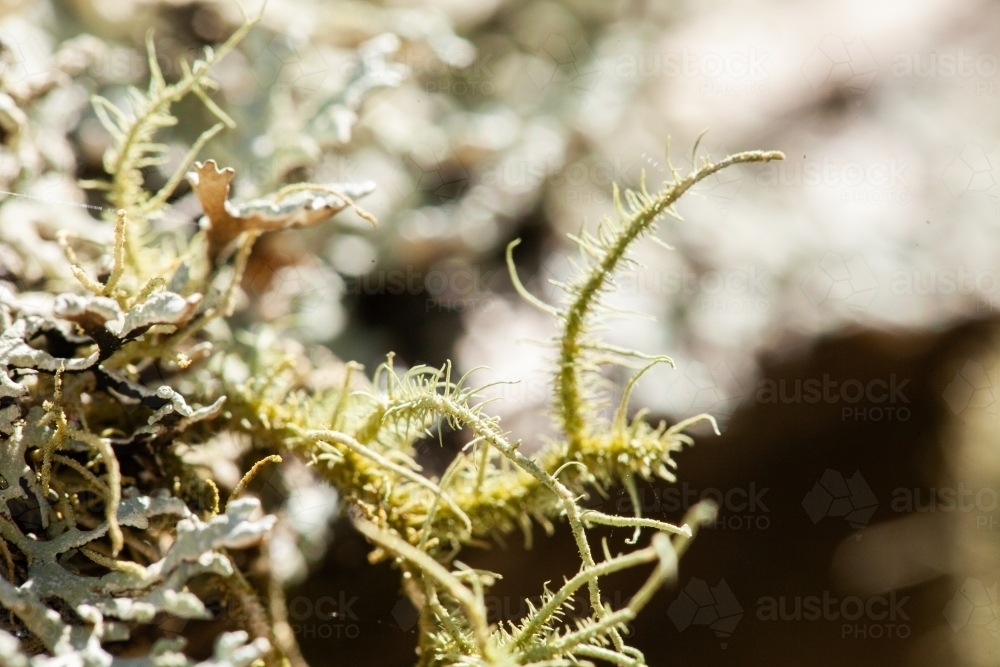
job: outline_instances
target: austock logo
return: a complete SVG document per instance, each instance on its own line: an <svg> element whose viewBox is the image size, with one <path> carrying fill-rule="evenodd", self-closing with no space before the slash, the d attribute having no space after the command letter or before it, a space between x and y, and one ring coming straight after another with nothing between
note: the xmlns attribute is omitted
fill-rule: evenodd
<svg viewBox="0 0 1000 667"><path fill-rule="evenodd" d="M770 526L770 510L764 501L769 487L758 488L755 482L751 482L745 487L734 487L724 490L716 488L693 489L685 482L678 486L663 488L652 486L638 489L637 497L642 515L681 514L702 501L711 500L719 509L716 521L705 528L736 530L767 530ZM626 490L620 489L616 509L618 514L625 515L635 514L634 502Z"/></svg>
<svg viewBox="0 0 1000 667"><path fill-rule="evenodd" d="M820 43L803 64L802 73L814 90L829 85L839 85L858 95L866 92L878 74L879 67L867 46L859 36L849 41L829 33Z"/></svg>
<svg viewBox="0 0 1000 667"><path fill-rule="evenodd" d="M768 270L749 265L745 268L734 268L726 271L712 270L697 273L686 267L679 269L651 269L643 268L623 272L617 281L619 294L664 295L684 295L702 311L715 311L741 313L766 313L770 308L770 299L774 278Z"/></svg>
<svg viewBox="0 0 1000 667"><path fill-rule="evenodd" d="M410 172L413 176L413 192L419 191L427 194L441 204L457 201L465 192L469 183L470 175L463 165L453 156L434 146L419 143L406 155L406 163L411 167ZM407 196L413 193L403 192Z"/></svg>
<svg viewBox="0 0 1000 667"><path fill-rule="evenodd" d="M732 96L765 95L770 91L768 81L769 73L766 66L771 54L752 47L747 49L724 52L696 52L687 48L665 52L623 53L614 58L613 67L614 75L620 79L631 81L655 78L690 78L701 80L700 90L703 95Z"/></svg>
<svg viewBox="0 0 1000 667"><path fill-rule="evenodd" d="M535 158L513 157L484 168L478 180L480 184L496 188L513 189L529 189L543 183L551 187L565 188L567 200L585 203L612 203L612 183L632 187L638 182L638 161L619 156L595 157L562 163L558 155L551 154Z"/></svg>
<svg viewBox="0 0 1000 667"><path fill-rule="evenodd" d="M780 621L790 622L813 621L841 622L840 637L844 639L905 639L911 636L910 619L904 608L909 596L900 596L893 590L887 595L877 595L866 598L855 596L835 597L828 591L823 591L821 595L795 596L764 596L757 600L756 618L763 622Z"/></svg>
<svg viewBox="0 0 1000 667"><path fill-rule="evenodd" d="M649 78L677 78L681 77L713 79L723 77L759 80L766 79L769 75L765 66L771 53L752 48L725 53L711 52L697 53L687 48L678 51L643 53L622 53L615 58L615 75L626 79Z"/></svg>
<svg viewBox="0 0 1000 667"><path fill-rule="evenodd" d="M814 306L829 305L837 307L846 307L855 312L867 309L875 297L879 287L878 282L869 266L860 253L847 257L827 251L802 282L802 289L806 296Z"/></svg>
<svg viewBox="0 0 1000 667"><path fill-rule="evenodd" d="M353 607L359 600L359 596L349 596L341 590L336 596L326 595L316 598L300 595L289 600L287 606L289 624L297 639L357 639L360 635L360 619ZM243 626L251 622L249 607L231 596L212 597L203 601L212 621L232 622ZM155 625L168 637L182 637L190 619L178 617L171 614L159 614ZM258 600L257 605L267 605L263 600Z"/></svg>
<svg viewBox="0 0 1000 667"><path fill-rule="evenodd" d="M351 607L359 600L358 596L347 597L344 591L340 591L337 596L322 596L313 601L309 596L298 596L289 601L288 607L289 619L293 631L300 639L316 637L322 639L340 638L355 639L360 635L359 617Z"/></svg>
<svg viewBox="0 0 1000 667"><path fill-rule="evenodd" d="M930 79L942 81L956 81L960 87L966 88L970 82L974 82L976 95L996 95L1000 88L996 77L1000 70L997 56L992 53L981 53L971 52L963 48L955 50L936 51L929 53L900 53L894 54L890 71L894 78L909 78Z"/></svg>
<svg viewBox="0 0 1000 667"><path fill-rule="evenodd" d="M744 615L744 611L726 581L722 578L717 585L711 588L705 580L693 577L669 607L667 614L676 629L681 632L692 626L708 626L720 640L721 649L727 648L729 639Z"/></svg>
<svg viewBox="0 0 1000 667"><path fill-rule="evenodd" d="M14 24L17 28L24 27L23 31L9 28L0 34L0 76L6 82L22 84L45 76L50 72L50 48L44 41L44 34L33 27Z"/></svg>
<svg viewBox="0 0 1000 667"><path fill-rule="evenodd" d="M276 35L256 57L251 70L262 88L268 90L284 84L305 92L314 92L318 90L331 70L331 66L322 57L320 49L306 36Z"/></svg>
<svg viewBox="0 0 1000 667"><path fill-rule="evenodd" d="M841 420L870 421L907 421L911 415L910 409L905 405L911 403L904 390L910 379L900 379L894 372L886 379L876 378L863 382L855 377L842 381L830 378L828 374L812 378L776 379L764 378L758 381L755 399L759 404L845 404L841 410ZM862 400L866 404L858 405Z"/></svg>
<svg viewBox="0 0 1000 667"><path fill-rule="evenodd" d="M997 530L1000 526L1000 492L990 487L968 487L961 481L955 485L934 488L918 487L898 487L892 490L888 508L895 514L927 513L960 514L974 518L977 530ZM879 505L879 500L860 472L856 471L849 477L836 470L827 469L804 497L801 504L814 525L828 517L843 518L857 532L856 539L861 539L861 530L868 525Z"/></svg>
<svg viewBox="0 0 1000 667"><path fill-rule="evenodd" d="M328 340L344 327L345 315L339 301L343 291L343 282L328 265L315 262L299 262L293 257L280 252L275 252L267 257L259 270L249 278L249 283L258 289L261 295L253 302L261 317L269 320L291 316L293 328L301 335L314 342Z"/></svg>
<svg viewBox="0 0 1000 667"><path fill-rule="evenodd" d="M954 632L958 632L967 626L981 626L995 638L1000 634L1000 606L998 606L998 586L995 580L991 586L986 586L981 580L969 577L963 584L944 608L943 614Z"/></svg>
<svg viewBox="0 0 1000 667"><path fill-rule="evenodd" d="M917 53L895 53L892 60L891 73L893 77L902 78L916 77L921 78L952 78L957 77L968 79L977 76L984 78L992 78L998 74L998 58L990 53L971 53L960 47L957 52L931 53L927 54Z"/></svg>
<svg viewBox="0 0 1000 667"><path fill-rule="evenodd" d="M894 155L882 160L836 162L828 156L821 159L792 160L769 163L761 166L756 175L756 184L760 186L801 187L818 187L836 189L840 203L871 204L894 203L905 203L911 200L911 183L907 173L911 162L899 160Z"/></svg>
<svg viewBox="0 0 1000 667"><path fill-rule="evenodd" d="M828 517L842 517L855 531L861 531L868 523L878 507L878 501L871 489L859 471L847 479L838 471L827 469L822 476L805 496L801 504L814 525ZM861 539L861 533L857 532L856 539Z"/></svg>
<svg viewBox="0 0 1000 667"><path fill-rule="evenodd" d="M528 63L527 74L540 90L550 87L567 88L571 91L579 92L591 90L602 73L602 69L593 50L581 35L571 43L565 36L557 34L549 34L534 58Z"/></svg>
<svg viewBox="0 0 1000 667"><path fill-rule="evenodd" d="M968 409L984 409L994 420L998 417L998 384L997 379L1000 372L1000 362L988 371L981 362L968 360L944 390L943 397L950 410L956 416Z"/></svg>
<svg viewBox="0 0 1000 667"><path fill-rule="evenodd" d="M996 489L988 487L969 488L959 481L956 487L948 487L924 489L918 488L897 488L892 493L891 510L898 513L926 512L945 513L960 512L966 514L974 513L977 530L995 530L1000 528L1000 519L997 515L1000 497Z"/></svg>
<svg viewBox="0 0 1000 667"><path fill-rule="evenodd" d="M736 375L727 364L721 362L712 370L702 363L691 363L673 375L674 381L667 389L665 398L673 413L682 417L707 412L719 418L730 417L745 394L736 379Z"/></svg>
<svg viewBox="0 0 1000 667"><path fill-rule="evenodd" d="M699 194L717 207L722 215L727 215L729 207L740 191L745 178L744 171L745 165L736 164L724 170L719 171L698 182L690 191ZM709 158L713 156L724 156L732 153L725 145L707 146L702 154ZM693 171L700 167L700 163L685 161Z"/></svg>
<svg viewBox="0 0 1000 667"><path fill-rule="evenodd" d="M426 310L449 310L459 312L491 309L496 303L491 299L494 293L490 286L498 273L495 269L484 270L481 266L442 262L425 271L421 267L408 266L395 269L372 271L345 280L344 293L350 295L424 295Z"/></svg>
<svg viewBox="0 0 1000 667"><path fill-rule="evenodd" d="M982 193L995 200L998 193L998 175L1000 175L1000 149L994 147L988 154L983 146L973 143L966 143L962 150L946 168L942 177L947 188L953 197L959 197L968 193Z"/></svg>
<svg viewBox="0 0 1000 667"><path fill-rule="evenodd" d="M958 270L941 270L921 271L897 270L892 273L890 290L893 295L926 295L930 294L953 295L991 295L997 292L997 287L1000 280L996 272L988 270L982 271L966 271L964 265L959 265ZM987 302L980 300L979 306Z"/></svg>

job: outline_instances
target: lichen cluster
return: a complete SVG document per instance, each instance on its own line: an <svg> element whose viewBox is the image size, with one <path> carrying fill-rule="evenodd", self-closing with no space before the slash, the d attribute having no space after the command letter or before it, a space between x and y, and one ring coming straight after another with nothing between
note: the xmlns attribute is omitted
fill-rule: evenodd
<svg viewBox="0 0 1000 667"><path fill-rule="evenodd" d="M670 360L604 345L594 331L616 271L629 262L629 249L697 182L734 163L781 159L780 153L743 152L683 175L676 170L657 192L615 190L617 215L576 238L582 254L578 276L562 286L566 302L554 307L528 294L509 265L518 291L560 323L551 408L561 435L530 458L487 410L471 377L453 378L451 367L396 369L391 357L368 378L357 364L341 362L285 339L277 326L242 328L229 323L241 300L241 283L257 239L273 231L316 225L348 207L374 222L354 201L371 190L370 184L290 184L264 198L239 204L230 200L230 184L239 171L196 160L207 140L233 123L212 98L211 66L255 25L249 19L219 48L184 66L179 79L166 83L149 36L149 89L130 91L126 107L95 97L94 108L113 141L104 158L107 180L86 184L104 193L106 219L36 234L30 243L14 244L8 217L0 220L0 257L7 261L0 285L0 605L0 665L187 665L181 641L154 632L164 618L208 618L211 614L197 594L210 580L247 609L242 630L220 634L209 665L302 664L284 618L280 586L260 594L249 584L234 553L265 540L277 521L241 494L256 472L280 455L301 457L335 487L356 528L376 547L371 559L392 559L401 573L403 589L420 612L419 664L474 665L643 664L642 654L626 645L622 631L663 583L675 576L679 556L713 508L698 504L680 525L589 510L581 499L620 484L634 494L636 479L673 478L673 454L692 441L683 431L706 415L668 427L628 413L631 386L647 368ZM458 560L462 548L521 530L529 540L533 521L549 528L558 520L569 523L582 564L519 622L488 623L483 594L498 575L471 569ZM156 143L159 130L178 122L172 107L187 96L196 96L220 122L199 137L161 189L147 190L143 170L167 161L167 146ZM261 459L223 501L218 481L188 454L225 435L248 438ZM415 444L447 427L468 435L468 442L440 477L427 477L415 462ZM595 524L625 527L654 531L650 546L619 555L595 550L587 532ZM656 564L646 583L619 610L602 603L600 580L614 572L648 563ZM186 177L202 207L201 226L165 228L156 224L170 209L171 196ZM612 418L601 418L603 365L641 361ZM39 92L1 98L26 129ZM350 112L369 87L354 82L341 101ZM568 620L576 592L586 589L591 609Z"/></svg>

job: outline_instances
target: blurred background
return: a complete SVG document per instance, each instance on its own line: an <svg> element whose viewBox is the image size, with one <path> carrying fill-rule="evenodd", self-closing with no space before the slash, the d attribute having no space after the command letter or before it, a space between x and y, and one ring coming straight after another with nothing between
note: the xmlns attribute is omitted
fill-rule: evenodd
<svg viewBox="0 0 1000 667"><path fill-rule="evenodd" d="M492 408L528 449L552 433L547 406L553 322L514 294L502 257L507 242L521 237L515 257L524 285L541 299L557 303L562 294L550 284L571 272L575 247L566 236L612 212L611 184L637 187L643 171L651 188L692 165L692 148L713 158L750 148L783 150L787 161L731 168L702 184L678 206L685 221L664 220L656 236L674 250L646 240L636 250L643 267L621 274L611 305L641 313L606 322L610 343L673 357L678 367L652 370L639 383L632 402L671 422L707 411L721 419L722 437L700 431L697 447L680 455L680 482L642 487L643 513L674 520L703 496L720 499L721 517L684 558L676 588L661 593L634 627L636 643L655 664L1000 665L997 588L1000 566L999 340L994 327L1000 303L1000 50L1000 4L970 0L855 1L419 0L395 2L269 0L260 25L215 67L216 100L239 124L215 138L200 154L236 169L234 200L263 196L292 181L374 183L375 190L359 202L380 220L376 229L350 212L317 229L268 235L254 252L239 320L286 322L297 339L373 368L392 350L401 365L454 363L482 383L506 379ZM109 139L88 102L94 92L121 102L129 85L146 85L145 36L152 28L160 67L169 80L199 48L223 41L242 21L238 5L227 0L4 0L0 28L0 79L15 101L58 67L76 77L31 110L39 132L23 137L16 113L0 108L0 240L12 246L52 240L52 230L69 225L107 235L86 208L103 202L76 181L100 176ZM365 541L336 519L336 494L292 461L255 482L255 491L288 519L278 570L288 587L290 623L313 665L412 664L416 620L390 567L367 565ZM495 622L525 613L524 600L576 567L568 533L558 532L526 552L517 542L463 555L469 563L505 574L492 596ZM182 122L167 133L175 166L212 119L196 99L179 106ZM201 208L185 184L161 228L193 226ZM55 244L13 272L29 278L55 269ZM620 605L640 584L640 572L607 588ZM433 443L424 454L430 470L443 467L450 451ZM627 496L614 492L604 505L631 513ZM151 188L170 177L167 169L146 175ZM612 548L630 535L608 531ZM238 468L215 470L239 480Z"/></svg>

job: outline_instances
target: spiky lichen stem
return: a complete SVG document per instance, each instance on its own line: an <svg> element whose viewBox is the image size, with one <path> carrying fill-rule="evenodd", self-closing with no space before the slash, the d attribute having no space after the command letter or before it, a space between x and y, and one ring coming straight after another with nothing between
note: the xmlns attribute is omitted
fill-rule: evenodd
<svg viewBox="0 0 1000 667"><path fill-rule="evenodd" d="M582 338L587 327L587 321L597 297L611 279L632 243L642 234L650 230L655 221L695 184L721 170L738 163L761 162L784 159L784 155L778 151L749 151L731 155L716 163L708 162L679 181L675 181L658 195L650 196L644 189L636 195L643 206L626 218L622 231L594 264L572 302L563 314L564 332L559 344L559 358L555 386L555 409L567 439L570 457L578 452L586 434L584 414L585 406L580 380L580 357L583 350ZM616 205L619 201L617 186L615 192ZM623 213L619 204L619 214Z"/></svg>

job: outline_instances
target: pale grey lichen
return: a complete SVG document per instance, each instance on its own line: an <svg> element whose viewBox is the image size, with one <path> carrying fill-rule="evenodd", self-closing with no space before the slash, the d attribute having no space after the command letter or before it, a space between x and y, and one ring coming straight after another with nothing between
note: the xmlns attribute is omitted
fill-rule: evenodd
<svg viewBox="0 0 1000 667"><path fill-rule="evenodd" d="M183 640L159 640L147 656L139 658L125 658L114 656L104 650L100 640L108 638L108 632L99 632L100 622L99 614L94 611L85 611L85 617L95 623L95 630L87 636L72 633L59 635L60 640L52 650L52 655L36 655L30 658L22 652L20 642L6 631L0 630L0 667L250 667L271 649L266 639L259 638L247 643L247 633L242 631L224 633L217 639L213 658L196 663L181 652L184 645ZM53 619L52 628L59 627Z"/></svg>
<svg viewBox="0 0 1000 667"><path fill-rule="evenodd" d="M46 323L41 317L29 316L16 321L0 334L0 398L15 398L27 395L29 391L23 384L14 381L10 376L12 371L45 371L54 372L62 370L73 372L86 370L95 364L98 358L97 351L85 357L62 359L54 357L45 351L33 348L27 342L40 333Z"/></svg>
<svg viewBox="0 0 1000 667"><path fill-rule="evenodd" d="M109 328L112 332L122 337L130 337L136 330L158 324L180 325L188 321L194 313L202 299L200 294L191 295L186 298L168 291L154 293L149 299L131 308L125 315L119 331Z"/></svg>
<svg viewBox="0 0 1000 667"><path fill-rule="evenodd" d="M268 516L255 520L248 519L259 507L259 502L252 498L231 502L225 513L204 522L193 516L179 500L170 498L138 498L125 500L119 510L119 524L146 529L150 517L168 513L184 517L176 525L176 540L162 559L147 566L115 570L99 578L85 577L69 573L55 561L54 555L89 543L107 531L106 523L87 533L65 533L66 539L44 543L49 548L35 556L39 559L29 566L29 587L38 599L58 597L76 608L84 604L94 606L106 617L150 623L157 612L166 612L182 618L210 618L210 614L199 598L184 589L187 582L198 575L210 573L225 577L233 575L231 561L216 549L225 548L245 548L257 543L274 524L274 516Z"/></svg>
<svg viewBox="0 0 1000 667"><path fill-rule="evenodd" d="M250 200L241 204L236 204L226 201L226 207L230 214L238 218L261 217L283 227L303 226L309 222L314 212L323 211L330 217L348 206L348 201L361 197L374 191L375 185L372 181L357 183L337 183L325 185L326 190L322 191L306 189L291 193L279 200L263 199ZM342 193L346 198L337 193Z"/></svg>
<svg viewBox="0 0 1000 667"><path fill-rule="evenodd" d="M148 434L157 435L165 432L164 419L171 415L180 415L181 419L172 426L182 431L195 422L217 417L221 412L226 400L226 396L220 396L210 405L198 408L190 407L182 395L168 386L162 386L154 392L158 398L168 401L148 418L147 426L136 430L136 435Z"/></svg>
<svg viewBox="0 0 1000 667"><path fill-rule="evenodd" d="M259 502L251 497L230 503L225 513L204 521L193 515L183 502L162 492L155 497L134 496L124 499L118 509L118 523L122 526L148 530L151 518L169 516L177 518L174 541L163 558L145 567L129 562L115 561L93 554L88 555L112 570L101 577L88 577L66 568L58 559L59 555L85 548L108 533L108 521L87 532L71 527L50 540L38 540L22 535L13 524L3 524L2 535L28 558L27 578L20 587L0 578L0 603L15 613L29 630L42 640L54 656L72 655L88 664L107 655L100 648L101 626L112 628L116 642L129 639L128 626L103 619L150 623L158 613L167 613L183 618L211 618L200 598L186 590L186 583L198 575L211 574L227 578L233 575L232 563L222 550L246 548L259 542L274 524L274 516L251 519L259 510ZM93 629L69 625L44 601L61 599L82 618L95 624ZM253 660L268 649L265 639L254 644ZM166 657L158 656L150 664L171 664Z"/></svg>
<svg viewBox="0 0 1000 667"><path fill-rule="evenodd" d="M56 297L53 310L53 314L58 318L77 323L83 326L105 325L110 321L120 321L123 315L120 307L112 298L92 295L80 295L69 293L63 293Z"/></svg>

